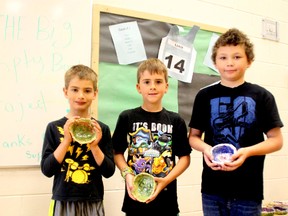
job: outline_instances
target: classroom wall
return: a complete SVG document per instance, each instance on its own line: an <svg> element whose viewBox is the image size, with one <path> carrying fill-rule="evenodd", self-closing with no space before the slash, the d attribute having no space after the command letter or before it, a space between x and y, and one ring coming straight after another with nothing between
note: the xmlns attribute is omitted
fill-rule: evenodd
<svg viewBox="0 0 288 216"><path fill-rule="evenodd" d="M155 6L155 0L138 1L132 0L93 0L94 4L101 4L155 14L167 16L224 27L225 28L236 27L244 31L251 39L255 46L256 60L247 72L246 79L247 81L259 84L272 92L276 99L282 120L286 126L282 129L284 137L284 145L281 151L276 152L267 156L265 164L264 178L265 196L264 202L268 202L274 200L288 200L288 173L287 169L288 161L288 148L286 144L288 139L288 105L287 101L288 95L288 64L287 60L288 42L288 0L244 0L240 1L232 0L189 0L191 1L181 0L176 1L170 0L158 0ZM47 215L51 195L52 179L45 178L41 173L39 167L31 167L29 168L22 168L0 169L0 203L1 215L10 216L38 216ZM202 161L200 152L193 151L191 155L191 164L188 170L184 174L179 177L178 186L179 201L181 212L180 216L198 216L202 215L201 208L200 189ZM105 203L107 216L118 216L125 215L120 211L123 197L124 182L121 178L118 169L112 178L104 180L105 184ZM262 18L267 18L279 22L279 42L262 39Z"/></svg>

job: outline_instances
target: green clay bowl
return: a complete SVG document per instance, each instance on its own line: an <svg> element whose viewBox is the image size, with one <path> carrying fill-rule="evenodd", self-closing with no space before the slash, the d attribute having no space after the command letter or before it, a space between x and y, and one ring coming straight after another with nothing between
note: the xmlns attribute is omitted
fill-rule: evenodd
<svg viewBox="0 0 288 216"><path fill-rule="evenodd" d="M81 118L76 120L75 120L73 124L70 125L69 130L72 136L73 140L81 144L86 144L90 143L96 139L96 134L93 128L93 126L90 118Z"/></svg>
<svg viewBox="0 0 288 216"><path fill-rule="evenodd" d="M156 183L153 176L147 173L141 173L137 175L136 175L134 179L133 184L134 187L132 193L133 195L138 201L142 202L146 202L150 196L154 193L156 187Z"/></svg>

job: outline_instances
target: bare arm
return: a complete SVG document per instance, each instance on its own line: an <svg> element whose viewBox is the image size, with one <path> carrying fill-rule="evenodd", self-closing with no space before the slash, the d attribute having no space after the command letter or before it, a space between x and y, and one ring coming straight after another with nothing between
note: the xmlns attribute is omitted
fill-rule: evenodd
<svg viewBox="0 0 288 216"><path fill-rule="evenodd" d="M201 137L202 137L203 132L197 129L191 128L190 127L189 139L189 143L192 148L203 153L204 153L205 150L210 148L211 146L207 144L203 141Z"/></svg>
<svg viewBox="0 0 288 216"><path fill-rule="evenodd" d="M155 176L156 183L157 181L157 186L153 195L145 202L148 203L154 200L163 189L170 183L174 180L180 175L189 167L190 163L190 155L185 155L187 156L181 156L175 166L167 176L163 178L156 178Z"/></svg>
<svg viewBox="0 0 288 216"><path fill-rule="evenodd" d="M209 145L202 140L202 131L192 128L190 129L189 138L189 143L192 148L199 151L203 153L203 156L206 163L211 169L215 170L219 170L221 169L219 165L215 163L212 162L213 158L213 157L210 151L211 151L212 146Z"/></svg>
<svg viewBox="0 0 288 216"><path fill-rule="evenodd" d="M281 131L282 130L278 127L279 128L274 128L268 131L266 135L267 137L268 138L264 141L255 145L248 147L246 147L247 152L247 156L264 155L277 151L281 149L283 145L283 139Z"/></svg>
<svg viewBox="0 0 288 216"><path fill-rule="evenodd" d="M271 153L281 149L283 144L283 139L282 134L280 128L274 128L267 132L267 139L264 141L249 147L241 148L232 156L232 162L226 163L222 166L218 166L214 163L211 162L213 158L210 152L211 146L205 143L201 138L202 134L201 131L191 128L189 136L189 142L192 148L202 152L206 163L209 167L215 170L219 170L232 171L236 169L241 166L248 157L255 156L263 155Z"/></svg>
<svg viewBox="0 0 288 216"><path fill-rule="evenodd" d="M283 144L283 139L281 131L282 130L278 127L279 128L274 128L268 131L266 135L267 139L262 142L259 143L249 147L241 148L232 156L232 162L230 163L225 163L225 165L223 168L224 170L229 171L234 170L241 166L248 157L255 156L264 155L277 151L281 149Z"/></svg>
<svg viewBox="0 0 288 216"><path fill-rule="evenodd" d="M114 153L114 160L116 165L120 171L120 172L128 166L128 164L127 164L123 153ZM126 185L127 191L132 200L136 200L136 198L132 195L133 183L134 175L132 174L127 174L125 178Z"/></svg>

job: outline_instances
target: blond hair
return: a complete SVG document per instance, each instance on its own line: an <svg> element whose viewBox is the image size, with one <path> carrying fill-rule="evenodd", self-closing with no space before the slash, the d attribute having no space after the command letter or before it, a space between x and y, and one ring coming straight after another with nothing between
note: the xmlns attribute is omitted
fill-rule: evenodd
<svg viewBox="0 0 288 216"><path fill-rule="evenodd" d="M65 83L65 88L68 88L70 82L76 75L79 79L84 80L88 80L92 81L94 90L96 91L97 89L98 76L97 76L96 72L89 67L81 64L77 65L75 65L70 68L65 74L65 79L64 77Z"/></svg>
<svg viewBox="0 0 288 216"><path fill-rule="evenodd" d="M163 62L156 58L149 58L141 63L138 68L137 73L137 83L139 83L141 76L142 75L144 71L147 71L151 73L149 74L163 74L166 82L168 83L168 74L167 69Z"/></svg>

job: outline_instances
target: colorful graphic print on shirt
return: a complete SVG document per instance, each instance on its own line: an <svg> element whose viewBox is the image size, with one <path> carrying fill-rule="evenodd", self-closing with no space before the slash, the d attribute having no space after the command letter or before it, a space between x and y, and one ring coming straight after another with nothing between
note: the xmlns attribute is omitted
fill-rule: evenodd
<svg viewBox="0 0 288 216"><path fill-rule="evenodd" d="M147 125L145 124L134 124L134 132L129 133L131 139L128 148L128 152L129 158L128 162L129 166L133 169L136 174L143 172L145 172L157 177L165 177L170 172L174 165L172 158L172 132L173 128L172 125L158 124L152 123L150 129L147 129Z"/></svg>

